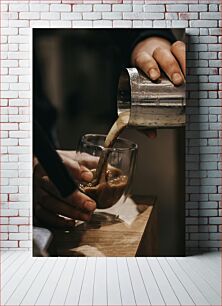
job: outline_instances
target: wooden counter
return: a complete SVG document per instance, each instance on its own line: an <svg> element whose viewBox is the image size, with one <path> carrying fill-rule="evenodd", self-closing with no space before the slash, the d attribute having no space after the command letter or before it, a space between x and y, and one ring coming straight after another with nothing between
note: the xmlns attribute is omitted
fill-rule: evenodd
<svg viewBox="0 0 222 306"><path fill-rule="evenodd" d="M151 256L156 254L156 242L155 238L156 234L156 215L154 207L155 201L155 197L137 197L139 196L127 199L125 203L119 202L110 209L100 210L96 210L90 222L81 222L72 230L53 230L53 239L49 250L50 256L115 256Z"/></svg>

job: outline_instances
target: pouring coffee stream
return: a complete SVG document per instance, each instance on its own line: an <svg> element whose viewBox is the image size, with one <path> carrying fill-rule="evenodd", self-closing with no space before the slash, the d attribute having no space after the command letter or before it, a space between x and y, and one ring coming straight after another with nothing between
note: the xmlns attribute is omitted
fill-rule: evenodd
<svg viewBox="0 0 222 306"><path fill-rule="evenodd" d="M117 138L120 134L126 127L128 125L130 113L128 111L120 114L118 118L113 125L110 130L105 140L104 144L104 148L106 149L110 148L114 145ZM108 150L103 150L97 166L95 177L95 183L97 184L105 181L106 179L106 175L108 163L107 160L108 160L109 152Z"/></svg>

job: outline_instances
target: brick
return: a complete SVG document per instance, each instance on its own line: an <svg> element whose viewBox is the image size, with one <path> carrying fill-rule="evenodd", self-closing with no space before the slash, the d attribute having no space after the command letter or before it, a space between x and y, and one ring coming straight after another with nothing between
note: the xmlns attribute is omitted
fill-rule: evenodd
<svg viewBox="0 0 222 306"><path fill-rule="evenodd" d="M133 20L133 28L139 28L143 27L143 21L139 20Z"/></svg>
<svg viewBox="0 0 222 306"><path fill-rule="evenodd" d="M93 7L91 4L75 4L77 5L73 5L73 11L85 12L88 11L86 12L91 12Z"/></svg>
<svg viewBox="0 0 222 306"><path fill-rule="evenodd" d="M19 216L24 217L28 216L27 217L30 215L29 214L29 209L20 209L19 212Z"/></svg>
<svg viewBox="0 0 222 306"><path fill-rule="evenodd" d="M50 11L63 12L67 12L71 11L71 5L67 4L50 4Z"/></svg>
<svg viewBox="0 0 222 306"><path fill-rule="evenodd" d="M9 20L9 27L29 27L29 21L27 20Z"/></svg>
<svg viewBox="0 0 222 306"><path fill-rule="evenodd" d="M18 61L16 60L1 60L1 67L18 67Z"/></svg>
<svg viewBox="0 0 222 306"><path fill-rule="evenodd" d="M41 13L41 17L40 18L44 20L59 20L60 18L60 13L56 12L43 12L45 13Z"/></svg>
<svg viewBox="0 0 222 306"><path fill-rule="evenodd" d="M209 67L221 67L221 61L219 60L209 60Z"/></svg>
<svg viewBox="0 0 222 306"><path fill-rule="evenodd" d="M9 233L1 233L1 235L0 236L2 241L7 240L8 240L9 235L7 234Z"/></svg>
<svg viewBox="0 0 222 306"><path fill-rule="evenodd" d="M9 121L12 122L28 122L30 121L30 117L27 115L9 115Z"/></svg>
<svg viewBox="0 0 222 306"><path fill-rule="evenodd" d="M19 226L19 232L31 232L31 230L30 226L26 226L28 225L24 226Z"/></svg>
<svg viewBox="0 0 222 306"><path fill-rule="evenodd" d="M10 217L9 219L9 223L12 224L19 224L17 225L29 224L29 219L26 217Z"/></svg>
<svg viewBox="0 0 222 306"><path fill-rule="evenodd" d="M16 123L5 123L1 125L1 130L18 130L18 124Z"/></svg>
<svg viewBox="0 0 222 306"><path fill-rule="evenodd" d="M101 28L99 27L106 28L112 28L113 22L110 20L94 20L93 23L93 27L96 28Z"/></svg>
<svg viewBox="0 0 222 306"><path fill-rule="evenodd" d="M199 216L211 217L212 215L212 217L217 216L217 211L216 209L212 210L213 209L209 209L203 210L205 209L200 209L199 214Z"/></svg>
<svg viewBox="0 0 222 306"><path fill-rule="evenodd" d="M217 52L199 52L199 59L217 59Z"/></svg>
<svg viewBox="0 0 222 306"><path fill-rule="evenodd" d="M80 13L73 12L71 13L61 13L61 19L64 20L81 20L82 18L82 14Z"/></svg>
<svg viewBox="0 0 222 306"><path fill-rule="evenodd" d="M4 233L9 232L18 232L18 226L16 225L2 225L0 226L0 230L2 233L6 232Z"/></svg>
<svg viewBox="0 0 222 306"><path fill-rule="evenodd" d="M30 20L30 27L33 28L46 28L50 27L50 21L48 20ZM23 51L27 51L25 50L23 49ZM27 49L29 46L28 44Z"/></svg>
<svg viewBox="0 0 222 306"><path fill-rule="evenodd" d="M132 5L130 4L113 4L112 7L112 11L116 12L114 11L123 12L127 12L132 11Z"/></svg>
<svg viewBox="0 0 222 306"><path fill-rule="evenodd" d="M18 44L12 43L13 44L8 44L9 51L18 51Z"/></svg>
<svg viewBox="0 0 222 306"><path fill-rule="evenodd" d="M32 247L32 242L30 241L19 241L19 248L24 248L22 247L27 248L25 247L30 248Z"/></svg>
<svg viewBox="0 0 222 306"><path fill-rule="evenodd" d="M193 225L198 224L198 218L192 217L188 217L185 219L185 223L188 225Z"/></svg>
<svg viewBox="0 0 222 306"><path fill-rule="evenodd" d="M11 99L13 100L9 100L9 105L12 106L29 106L30 103L28 99Z"/></svg>
<svg viewBox="0 0 222 306"><path fill-rule="evenodd" d="M204 19L209 20L211 19L216 20L216 19L220 20L221 18L221 14L219 11L218 13L214 12L201 12L200 15L200 19Z"/></svg>
<svg viewBox="0 0 222 306"><path fill-rule="evenodd" d="M16 241L1 241L0 244L1 248L9 248L13 247L17 248L18 246L18 242Z"/></svg>
<svg viewBox="0 0 222 306"><path fill-rule="evenodd" d="M55 28L70 28L71 26L71 21L66 20L60 21L62 20L56 21L52 20L51 22L50 20L50 27Z"/></svg>
<svg viewBox="0 0 222 306"><path fill-rule="evenodd" d="M199 226L199 232L217 232L217 226L211 225L201 225L203 226Z"/></svg>
<svg viewBox="0 0 222 306"><path fill-rule="evenodd" d="M93 25L92 20L81 20L77 21L74 21L72 22L72 26L75 28L92 28Z"/></svg>
<svg viewBox="0 0 222 306"><path fill-rule="evenodd" d="M222 224L222 218L220 217L209 217L209 224L213 224L220 225Z"/></svg>
<svg viewBox="0 0 222 306"><path fill-rule="evenodd" d="M204 240L208 240L209 238L209 234L207 233L192 233L190 234L191 240L197 240L199 241Z"/></svg>
<svg viewBox="0 0 222 306"><path fill-rule="evenodd" d="M1 209L1 216L5 217L18 216L18 212L17 210L9 209ZM15 187L12 187L16 189L17 187L13 186Z"/></svg>
<svg viewBox="0 0 222 306"><path fill-rule="evenodd" d="M222 234L220 233L210 233L210 240L217 240L221 241L222 239Z"/></svg>
<svg viewBox="0 0 222 306"><path fill-rule="evenodd" d="M173 5L175 4L170 5L172 4L168 5L166 5L166 11L169 12L179 12L177 11L182 12L187 12L188 10L188 5L178 4Z"/></svg>
<svg viewBox="0 0 222 306"><path fill-rule="evenodd" d="M22 154L20 155L19 156L19 161L31 161L32 159L30 155L31 154Z"/></svg>
<svg viewBox="0 0 222 306"><path fill-rule="evenodd" d="M40 19L40 13L38 12L21 12L23 13L19 13L19 19L33 19L31 20L36 19Z"/></svg>
<svg viewBox="0 0 222 306"><path fill-rule="evenodd" d="M143 8L144 12L156 12L158 13L165 12L164 4L163 6L162 4L158 5L159 4L154 5L148 4L149 5L144 5Z"/></svg>
<svg viewBox="0 0 222 306"><path fill-rule="evenodd" d="M45 4L41 3L42 4L35 3L31 3L33 4L29 4L30 11L39 12L48 12L49 10L49 4Z"/></svg>
<svg viewBox="0 0 222 306"><path fill-rule="evenodd" d="M97 12L98 11L100 12L111 11L111 5L109 4L94 4L93 7L93 11Z"/></svg>
<svg viewBox="0 0 222 306"><path fill-rule="evenodd" d="M152 21L150 20L143 20L142 23L143 27L152 27ZM159 22L161 22L160 20Z"/></svg>
<svg viewBox="0 0 222 306"><path fill-rule="evenodd" d="M9 218L5 217L1 217L0 219L0 223L1 225L5 225L6 223L6 226L9 222ZM2 194L1 197L2 199Z"/></svg>
<svg viewBox="0 0 222 306"><path fill-rule="evenodd" d="M17 139L13 139L7 138L8 139L4 138L6 139L2 139L1 145L4 146L17 146L18 144L18 140Z"/></svg>
<svg viewBox="0 0 222 306"><path fill-rule="evenodd" d="M198 13L190 13L184 12L186 13L179 13L179 19L182 20L188 20L193 19L191 20L198 19Z"/></svg>
<svg viewBox="0 0 222 306"><path fill-rule="evenodd" d="M165 13L165 19L176 20L178 19L178 13Z"/></svg>
<svg viewBox="0 0 222 306"><path fill-rule="evenodd" d="M13 83L15 84L10 84L10 89L13 90L29 90L30 88L30 87L29 83Z"/></svg>
<svg viewBox="0 0 222 306"><path fill-rule="evenodd" d="M10 68L9 70L9 74L12 75L30 75L30 68Z"/></svg>
<svg viewBox="0 0 222 306"><path fill-rule="evenodd" d="M208 248L217 247L221 247L221 241L200 241L199 246L202 247L210 247Z"/></svg>
<svg viewBox="0 0 222 306"><path fill-rule="evenodd" d="M217 190L216 186L200 186L200 189L201 193L216 193L217 191Z"/></svg>
<svg viewBox="0 0 222 306"><path fill-rule="evenodd" d="M14 27L16 28L1 28L1 35L18 35L18 28ZM2 59L2 56L1 57Z"/></svg>
<svg viewBox="0 0 222 306"><path fill-rule="evenodd" d="M209 28L213 27L217 27L217 21L215 20L191 20L189 21L190 27L197 27L199 28L203 27L204 28L209 27Z"/></svg>
<svg viewBox="0 0 222 306"><path fill-rule="evenodd" d="M12 240L28 240L28 233L9 233L9 239Z"/></svg>
<svg viewBox="0 0 222 306"><path fill-rule="evenodd" d="M196 11L200 12L203 11L207 11L208 7L207 9L207 4L189 4L189 11Z"/></svg>
<svg viewBox="0 0 222 306"><path fill-rule="evenodd" d="M184 28L188 27L188 21L186 20L172 20L172 27L184 27Z"/></svg>
<svg viewBox="0 0 222 306"><path fill-rule="evenodd" d="M219 7L218 4L209 4L209 11L215 11L213 12L219 11Z"/></svg>
<svg viewBox="0 0 222 306"><path fill-rule="evenodd" d="M130 20L114 20L113 23L113 27L126 28L131 28L132 26L132 21Z"/></svg>
<svg viewBox="0 0 222 306"><path fill-rule="evenodd" d="M108 19L112 20L119 19L123 19L123 15L122 12L103 12L102 15L102 19Z"/></svg>
<svg viewBox="0 0 222 306"><path fill-rule="evenodd" d="M86 20L95 20L102 19L102 14L101 12L87 12L83 13L83 19ZM104 14L113 14L111 13L102 13ZM106 19L108 18L103 18Z"/></svg>
<svg viewBox="0 0 222 306"><path fill-rule="evenodd" d="M150 20L154 19L155 20L160 19L164 19L164 14L162 13L155 13L141 12L143 13L137 12L123 12L123 19L141 19L139 20L143 19L147 20L152 19ZM118 19L120 19L119 17Z"/></svg>
<svg viewBox="0 0 222 306"><path fill-rule="evenodd" d="M29 10L29 6L28 4L24 4L20 3L21 4L9 4L9 12L14 12L14 11L16 12L27 11Z"/></svg>

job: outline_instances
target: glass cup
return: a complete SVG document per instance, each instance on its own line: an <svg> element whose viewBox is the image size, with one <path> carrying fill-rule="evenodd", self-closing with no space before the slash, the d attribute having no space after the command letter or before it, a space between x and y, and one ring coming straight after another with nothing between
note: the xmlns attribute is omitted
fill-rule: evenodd
<svg viewBox="0 0 222 306"><path fill-rule="evenodd" d="M130 191L137 153L137 144L134 143L126 139L121 138L117 138L113 147L111 148L104 148L104 142L107 135L93 134L87 134L82 137L79 143L77 154L77 159L80 164L85 166L93 172L93 179L90 183L83 182L79 182L79 189L90 197L95 200L98 208L103 209L108 208L116 204L121 197L123 197L123 202L125 201ZM98 164L101 156L102 156L104 161L102 169L102 173L98 174Z"/></svg>

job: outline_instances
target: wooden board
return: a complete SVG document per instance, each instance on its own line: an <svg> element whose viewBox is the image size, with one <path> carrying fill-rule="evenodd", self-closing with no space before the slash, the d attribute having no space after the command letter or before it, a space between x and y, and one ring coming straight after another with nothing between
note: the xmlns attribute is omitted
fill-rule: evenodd
<svg viewBox="0 0 222 306"><path fill-rule="evenodd" d="M103 256L135 256L141 253L144 256L152 255L144 253L144 249L153 251L153 247L144 247L144 244L151 244L152 240L151 237L145 237L146 243L142 243L142 239L146 231L148 235L152 231L146 229L153 226L152 221L153 211L155 201L154 197L134 197L130 199L127 199L124 204L120 202L113 206L112 208L104 210L96 210L90 222L83 222L76 226L76 228L72 230L53 230L53 240L49 252L51 256L94 256L98 257Z"/></svg>

